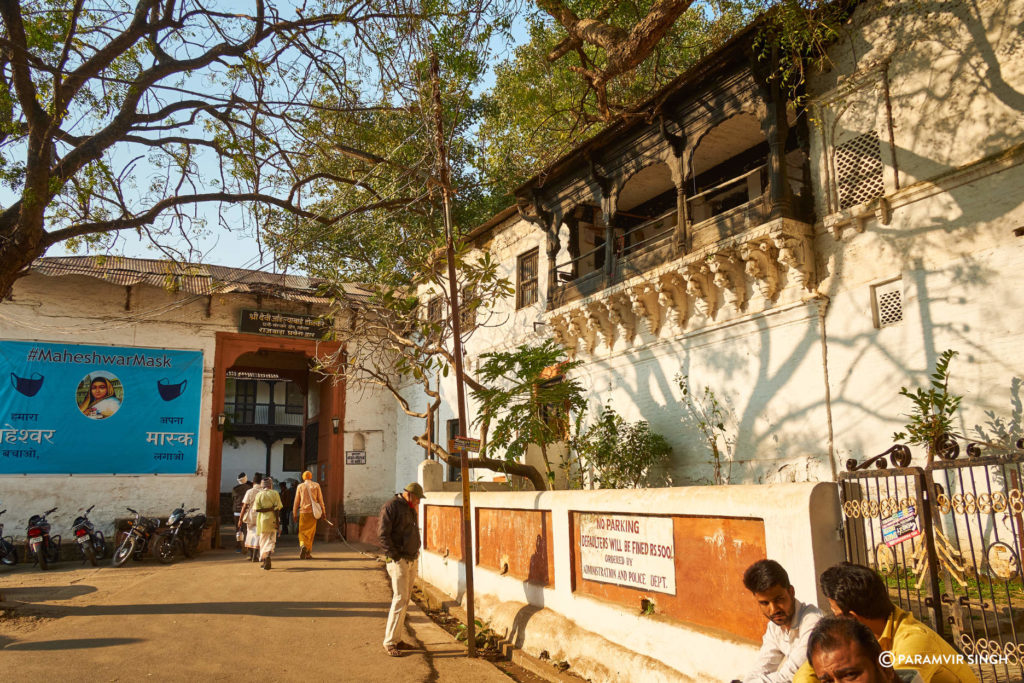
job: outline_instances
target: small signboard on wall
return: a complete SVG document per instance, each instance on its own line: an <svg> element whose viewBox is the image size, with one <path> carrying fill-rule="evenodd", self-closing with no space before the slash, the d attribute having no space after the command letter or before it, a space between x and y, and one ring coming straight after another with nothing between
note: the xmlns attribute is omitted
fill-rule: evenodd
<svg viewBox="0 0 1024 683"><path fill-rule="evenodd" d="M579 550L581 561L582 578L598 582L675 595L675 542L672 518L662 517L625 515L610 513L581 513L579 517Z"/></svg>
<svg viewBox="0 0 1024 683"><path fill-rule="evenodd" d="M366 465L366 454L365 450L351 450L346 452L346 465Z"/></svg>
<svg viewBox="0 0 1024 683"><path fill-rule="evenodd" d="M239 327L239 332L265 335L282 336L294 338L320 340L325 338L331 331L331 324L317 316L248 309L242 309Z"/></svg>

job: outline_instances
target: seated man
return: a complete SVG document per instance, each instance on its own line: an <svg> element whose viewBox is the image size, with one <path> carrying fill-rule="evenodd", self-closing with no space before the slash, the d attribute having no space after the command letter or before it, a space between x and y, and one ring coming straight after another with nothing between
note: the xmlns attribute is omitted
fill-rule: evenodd
<svg viewBox="0 0 1024 683"><path fill-rule="evenodd" d="M895 671L881 663L882 648L869 628L852 618L842 617L827 617L820 620L811 633L807 649L808 660L818 679L824 683L921 683L920 675L914 670Z"/></svg>
<svg viewBox="0 0 1024 683"><path fill-rule="evenodd" d="M795 599L795 589L790 583L787 573L780 564L772 560L765 559L754 563L744 573L743 580L745 587L750 590L762 613L768 621L756 666L743 678L743 683L788 683L801 665L805 662L807 641L814 626L822 615L816 606L802 603Z"/></svg>
<svg viewBox="0 0 1024 683"><path fill-rule="evenodd" d="M978 678L965 662L956 661L957 651L934 631L892 603L884 580L871 568L844 562L828 569L820 576L820 586L829 601L833 614L853 618L866 626L875 636L882 650L892 652L895 669L915 669L926 683L977 683ZM810 665L804 665L794 678L794 683L812 683L817 680ZM915 659L914 655L935 655L935 659L925 663Z"/></svg>

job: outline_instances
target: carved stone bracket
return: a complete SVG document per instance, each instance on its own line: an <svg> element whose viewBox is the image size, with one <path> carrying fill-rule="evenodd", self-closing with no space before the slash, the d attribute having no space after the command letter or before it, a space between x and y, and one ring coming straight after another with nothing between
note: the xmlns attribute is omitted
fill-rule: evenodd
<svg viewBox="0 0 1024 683"><path fill-rule="evenodd" d="M598 334L609 349L613 347L617 334L616 325L611 321L608 306L602 301L591 301L586 306L586 317L593 330L592 335L596 338Z"/></svg>
<svg viewBox="0 0 1024 683"><path fill-rule="evenodd" d="M646 319L649 329L653 335L658 335L661 327L661 317L658 305L658 292L651 283L645 282L632 287L628 292L632 303L632 310L637 317Z"/></svg>
<svg viewBox="0 0 1024 683"><path fill-rule="evenodd" d="M746 300L746 284L742 262L734 250L728 249L713 254L708 258L707 267L713 276L713 283L724 291L726 303L733 305L737 310L742 309Z"/></svg>
<svg viewBox="0 0 1024 683"><path fill-rule="evenodd" d="M577 352L578 338L571 329L571 320L569 314L561 314L550 317L549 322L555 341L567 349L569 357L574 358Z"/></svg>
<svg viewBox="0 0 1024 683"><path fill-rule="evenodd" d="M776 261L777 251L771 241L767 239L762 239L745 243L740 246L738 252L745 265L744 270L747 275L753 279L758 290L766 300L773 300L778 291L779 279L778 265Z"/></svg>
<svg viewBox="0 0 1024 683"><path fill-rule="evenodd" d="M686 291L687 283L679 273L675 272L663 274L658 285L659 296L658 300L661 307L666 311L668 319L672 321L676 326L682 328L685 324L688 313L688 304Z"/></svg>
<svg viewBox="0 0 1024 683"><path fill-rule="evenodd" d="M686 266L680 275L686 283L686 292L695 299L695 309L709 319L713 319L717 310L717 293L712 284L710 271L701 263L693 263Z"/></svg>
<svg viewBox="0 0 1024 683"><path fill-rule="evenodd" d="M618 326L623 332L624 338L631 344L636 337L637 317L634 312L631 299L626 292L619 291L610 296L607 303L609 318L613 324Z"/></svg>
<svg viewBox="0 0 1024 683"><path fill-rule="evenodd" d="M596 346L596 336L593 329L589 326L585 310L578 308L569 312L570 320L570 324L569 329L571 334L582 341L584 346L589 353L593 353L593 351Z"/></svg>
<svg viewBox="0 0 1024 683"><path fill-rule="evenodd" d="M812 290L815 284L814 271L814 262L811 243L809 236L782 232L772 236L773 244L778 250L778 262L787 268L791 276L805 289Z"/></svg>

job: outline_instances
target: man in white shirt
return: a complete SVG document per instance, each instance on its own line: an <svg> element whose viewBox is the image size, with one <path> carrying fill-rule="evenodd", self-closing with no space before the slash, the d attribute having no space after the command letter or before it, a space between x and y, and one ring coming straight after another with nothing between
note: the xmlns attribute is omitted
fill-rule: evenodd
<svg viewBox="0 0 1024 683"><path fill-rule="evenodd" d="M798 669L806 660L808 640L812 630L822 615L816 606L802 603L795 599L795 591L784 568L777 562L766 559L754 563L744 573L743 581L746 588L750 591L768 622L757 661L752 670L742 679L744 683L789 683Z"/></svg>

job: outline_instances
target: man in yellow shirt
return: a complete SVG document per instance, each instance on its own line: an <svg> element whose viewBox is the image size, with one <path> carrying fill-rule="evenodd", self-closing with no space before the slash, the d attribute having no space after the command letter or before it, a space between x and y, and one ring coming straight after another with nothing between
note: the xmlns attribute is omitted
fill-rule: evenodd
<svg viewBox="0 0 1024 683"><path fill-rule="evenodd" d="M880 576L870 568L849 563L841 563L826 570L820 577L820 584L834 615L851 617L868 627L878 640L882 650L892 652L895 669L915 669L926 683L978 683L978 678L964 661L957 661L957 652L941 636L907 612L892 604L886 584ZM792 683L819 683L810 664L805 664L795 675Z"/></svg>

